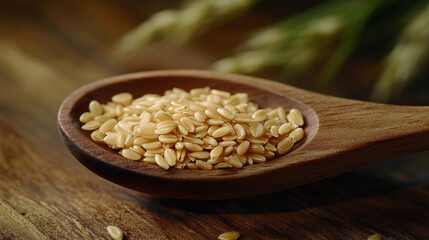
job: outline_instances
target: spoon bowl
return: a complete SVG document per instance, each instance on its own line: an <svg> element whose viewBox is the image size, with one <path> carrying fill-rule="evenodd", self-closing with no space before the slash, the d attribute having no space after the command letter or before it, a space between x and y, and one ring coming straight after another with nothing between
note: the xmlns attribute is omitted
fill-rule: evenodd
<svg viewBox="0 0 429 240"><path fill-rule="evenodd" d="M142 192L165 197L188 199L230 199L258 195L278 191L343 173L377 161L422 150L429 149L429 107L407 107L356 101L318 94L271 81L252 77L192 70L164 70L130 74L110 78L83 86L66 98L60 108L58 116L58 124L61 135L66 145L73 155L85 166L98 175L120 185ZM301 111L305 120L304 130L306 136L289 153L272 160L238 169L196 170L172 168L166 171L157 166L124 158L104 144L95 142L91 139L89 131L82 130L79 116L88 110L88 102L95 99L102 103L109 101L112 95L122 92L130 92L136 97L149 93L162 94L167 90L177 87L187 90L206 86L235 93L240 92L248 93L250 101L255 102L262 108L283 106L286 110L295 108Z"/></svg>

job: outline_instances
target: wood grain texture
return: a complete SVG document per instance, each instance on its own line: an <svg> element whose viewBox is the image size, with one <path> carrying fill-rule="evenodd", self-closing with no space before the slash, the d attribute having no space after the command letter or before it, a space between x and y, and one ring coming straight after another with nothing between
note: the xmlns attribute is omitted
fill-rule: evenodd
<svg viewBox="0 0 429 240"><path fill-rule="evenodd" d="M172 3L167 1L56 1L52 2L18 0L1 2L0 15L0 239L110 239L105 229L107 225L116 225L123 229L127 239L216 239L220 233L231 230L239 231L244 239L364 239L377 232L387 239L429 240L429 174L428 152L387 160L358 170L303 186L267 195L236 200L210 201L177 200L153 197L112 184L89 171L76 161L62 143L56 125L58 108L65 97L80 86L99 79L123 73L162 68L204 68L237 40L248 33L242 29L250 25L257 26L272 19L271 10L291 8L277 1L255 11L250 16L227 27L220 27L211 35L199 39L197 44L171 51L167 48L150 50L155 54L142 54L142 58L127 63L112 59L109 50L122 33L135 26L150 13ZM355 73L368 72L358 66L349 66ZM231 41L219 40L216 36L228 35ZM367 78L367 74L354 74L353 78Z"/></svg>
<svg viewBox="0 0 429 240"><path fill-rule="evenodd" d="M78 160L97 174L123 186L160 196L176 198L207 200L235 198L253 196L277 191L340 174L368 164L394 157L429 149L429 107L410 107L379 104L345 99L318 94L271 81L244 76L214 73L209 71L181 70L163 70L122 75L99 81L82 87L74 92L65 100L60 108L58 118L60 131L67 146ZM301 111L305 119L304 130L307 136L287 154L261 164L257 164L239 169L223 169L208 171L172 169L165 171L157 166L125 159L103 144L95 143L89 136L90 132L81 129L82 124L78 120L81 114L87 111L89 102L94 99L105 104L116 93L129 92L136 97L151 93L162 94L166 91L178 86L185 90L206 86L231 92L247 92L251 101L264 108L269 107L274 108L281 106L287 109L295 108Z"/></svg>

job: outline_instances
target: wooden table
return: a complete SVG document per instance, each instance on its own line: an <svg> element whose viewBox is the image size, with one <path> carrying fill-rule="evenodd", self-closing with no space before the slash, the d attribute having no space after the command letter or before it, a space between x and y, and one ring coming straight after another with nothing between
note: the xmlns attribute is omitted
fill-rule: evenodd
<svg viewBox="0 0 429 240"><path fill-rule="evenodd" d="M249 24L238 21L198 39L196 44L175 48L157 48L145 52L141 58L128 61L117 61L112 54L117 39L152 12L170 6L173 2L143 3L136 1L71 1L45 2L18 0L20 1L0 1L0 239L110 239L105 228L109 225L115 225L124 230L127 239L216 239L220 233L231 230L239 231L243 239L364 239L377 232L387 239L429 239L429 156L427 152L381 162L353 172L296 188L272 194L244 199L217 201L193 201L157 198L120 187L93 174L77 162L67 150L60 139L56 124L56 114L61 101L75 89L89 82L116 74L143 70L173 68L204 68L225 53L219 50L229 48L241 39L243 35L230 35L239 29L240 34L270 19L269 8L253 12L252 19L260 19ZM216 33L223 32L226 37L218 41L211 40Z"/></svg>

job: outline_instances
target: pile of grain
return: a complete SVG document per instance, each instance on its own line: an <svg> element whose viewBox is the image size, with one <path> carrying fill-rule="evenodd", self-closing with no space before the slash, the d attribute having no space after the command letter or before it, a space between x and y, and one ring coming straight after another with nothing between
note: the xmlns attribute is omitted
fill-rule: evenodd
<svg viewBox="0 0 429 240"><path fill-rule="evenodd" d="M94 141L101 142L118 151L124 157L136 161L141 160L146 163L155 164L166 170L172 167L177 168L200 169L240 168L244 166L264 162L289 151L297 141L301 140L304 136L303 126L304 120L300 110L292 109L287 113L283 107L259 109L257 105L249 101L247 93L231 93L206 87L193 89L188 92L177 88L166 91L164 95L148 94L135 99L130 93L121 93L114 95L109 103L101 104L95 100L91 101L89 105L89 111L82 114L79 120L83 123L82 130L94 131L90 135Z"/></svg>

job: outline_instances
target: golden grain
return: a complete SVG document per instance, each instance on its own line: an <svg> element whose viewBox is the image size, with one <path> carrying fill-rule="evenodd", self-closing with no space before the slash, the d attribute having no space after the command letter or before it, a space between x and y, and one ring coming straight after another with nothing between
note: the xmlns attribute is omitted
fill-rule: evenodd
<svg viewBox="0 0 429 240"><path fill-rule="evenodd" d="M231 129L231 128L227 126L222 126L224 127L221 127L213 132L213 134L210 134L215 138L217 138L222 137L230 133Z"/></svg>
<svg viewBox="0 0 429 240"><path fill-rule="evenodd" d="M265 162L266 160L266 159L263 155L257 154L250 154L250 156L254 162L259 163Z"/></svg>
<svg viewBox="0 0 429 240"><path fill-rule="evenodd" d="M213 169L213 165L210 164L204 161L198 160L197 159L195 163L198 168L205 170L209 170Z"/></svg>
<svg viewBox="0 0 429 240"><path fill-rule="evenodd" d="M280 154L283 154L287 152L293 147L294 143L291 138L287 137L286 137L277 144L277 149Z"/></svg>
<svg viewBox="0 0 429 240"><path fill-rule="evenodd" d="M143 148L147 150L158 149L161 147L161 142L155 141L157 142L153 142L142 144Z"/></svg>
<svg viewBox="0 0 429 240"><path fill-rule="evenodd" d="M250 145L250 142L249 141L245 141L241 143L240 144L237 148L237 153L238 155L242 155L246 153Z"/></svg>
<svg viewBox="0 0 429 240"><path fill-rule="evenodd" d="M120 93L113 96L112 96L111 100L115 103L126 105L130 104L133 98L133 96L129 93L123 92L125 93Z"/></svg>
<svg viewBox="0 0 429 240"><path fill-rule="evenodd" d="M234 150L234 147L233 146L229 146L225 148L224 149L224 155L227 156Z"/></svg>
<svg viewBox="0 0 429 240"><path fill-rule="evenodd" d="M250 146L248 150L248 152L253 153L260 154L264 154L265 150L263 146L260 144L250 144Z"/></svg>
<svg viewBox="0 0 429 240"><path fill-rule="evenodd" d="M243 167L243 163L238 159L233 156L230 156L225 158L225 162L231 165L232 167L237 168L241 168Z"/></svg>
<svg viewBox="0 0 429 240"><path fill-rule="evenodd" d="M219 142L218 144L223 147L233 146L234 145L238 143L235 141L221 141L223 142Z"/></svg>
<svg viewBox="0 0 429 240"><path fill-rule="evenodd" d="M234 116L231 112L224 108L219 108L218 107L217 112L220 114L225 118L229 120L231 120L235 117Z"/></svg>
<svg viewBox="0 0 429 240"><path fill-rule="evenodd" d="M293 140L291 141L296 142L300 140L304 137L304 132L302 128L298 128L294 130L289 134L289 137Z"/></svg>
<svg viewBox="0 0 429 240"><path fill-rule="evenodd" d="M122 152L122 156L129 159L133 160L137 160L141 159L141 155L134 151L135 150L129 149L123 149Z"/></svg>
<svg viewBox="0 0 429 240"><path fill-rule="evenodd" d="M287 120L292 123L297 124L295 125L302 126L304 124L304 120L302 115L300 111L296 109L292 109L289 112L288 116L287 114Z"/></svg>
<svg viewBox="0 0 429 240"><path fill-rule="evenodd" d="M223 151L223 147L219 145L215 147L210 151L210 158L215 160L219 158Z"/></svg>
<svg viewBox="0 0 429 240"><path fill-rule="evenodd" d="M156 154L155 157L155 161L158 166L165 170L168 170L170 166L167 162L164 157L159 154Z"/></svg>
<svg viewBox="0 0 429 240"><path fill-rule="evenodd" d="M176 164L176 160L177 158L175 150L174 150L170 148L166 148L164 151L164 157L167 162L169 166L174 166Z"/></svg>
<svg viewBox="0 0 429 240"><path fill-rule="evenodd" d="M98 130L96 130L92 132L90 136L91 136L91 140L92 139L95 141L99 142L103 141L104 135L105 137L104 133L103 133Z"/></svg>
<svg viewBox="0 0 429 240"><path fill-rule="evenodd" d="M285 123L281 125L278 130L278 134L282 135L288 133L294 129L294 127L292 123Z"/></svg>
<svg viewBox="0 0 429 240"><path fill-rule="evenodd" d="M101 123L97 121L93 120L94 121L90 121L84 124L81 128L84 130L94 130L98 129L101 125Z"/></svg>
<svg viewBox="0 0 429 240"><path fill-rule="evenodd" d="M106 227L106 229L111 238L115 240L122 240L123 238L123 232L119 227L115 226L110 226Z"/></svg>
<svg viewBox="0 0 429 240"><path fill-rule="evenodd" d="M96 115L101 115L103 111L103 110L100 103L98 101L94 100L92 100L89 104L89 111L95 115L98 116Z"/></svg>
<svg viewBox="0 0 429 240"><path fill-rule="evenodd" d="M116 119L110 119L106 121L99 127L99 131L103 133L105 133L109 131L116 125L117 121Z"/></svg>
<svg viewBox="0 0 429 240"><path fill-rule="evenodd" d="M85 112L81 114L79 118L79 121L83 123L86 123L90 121L94 120L94 119L96 115L90 112Z"/></svg>
<svg viewBox="0 0 429 240"><path fill-rule="evenodd" d="M203 149L203 147L199 145L194 143L184 142L184 147L188 150L195 152L196 151L202 151Z"/></svg>

